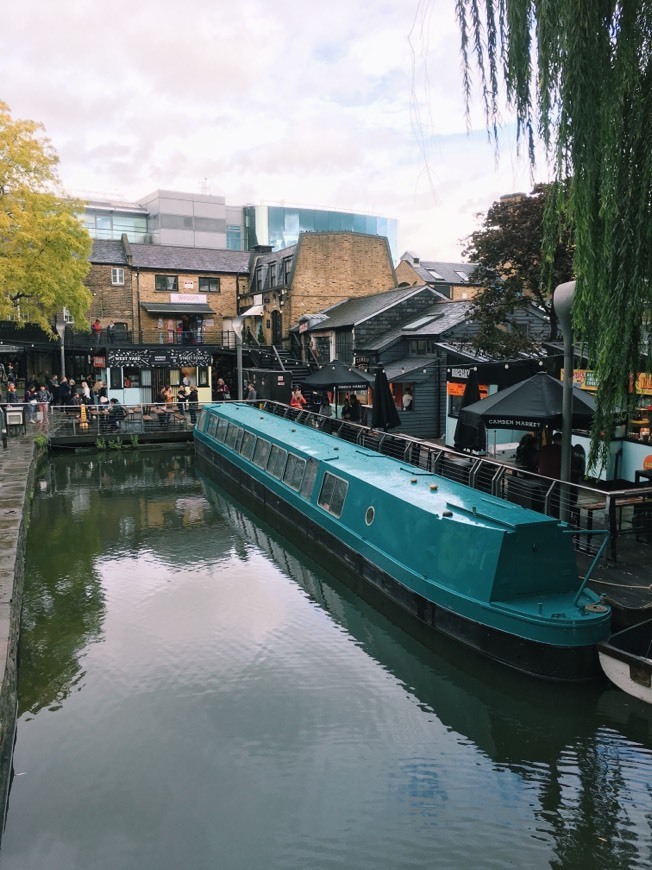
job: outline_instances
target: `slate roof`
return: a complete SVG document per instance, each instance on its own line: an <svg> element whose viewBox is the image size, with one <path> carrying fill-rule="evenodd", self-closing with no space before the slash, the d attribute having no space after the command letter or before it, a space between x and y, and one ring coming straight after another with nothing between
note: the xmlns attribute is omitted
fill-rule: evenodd
<svg viewBox="0 0 652 870"><path fill-rule="evenodd" d="M248 274L250 252L162 245L140 244L129 244L132 257L131 265L136 268L186 272ZM96 240L93 244L91 263L124 266L128 265L127 254L121 240L113 241L104 241Z"/></svg>
<svg viewBox="0 0 652 870"><path fill-rule="evenodd" d="M379 352L401 339L426 336L431 337L438 337L453 327L466 320L471 302L465 300L458 302L447 301L435 304L432 308L428 309L407 322L384 333L364 344L364 350ZM422 327L410 329L405 327L425 320Z"/></svg>
<svg viewBox="0 0 652 870"><path fill-rule="evenodd" d="M424 321L427 317L433 318L417 328L410 328L410 322L404 323L402 333L409 337L427 337L440 336L453 327L465 321L473 304L472 300L462 300L437 303L433 308L426 311L411 321L413 324L419 321Z"/></svg>
<svg viewBox="0 0 652 870"><path fill-rule="evenodd" d="M365 297L352 298L319 312L327 316L308 331L313 331L354 326L406 299L428 288L421 286L399 287L392 290Z"/></svg>
<svg viewBox="0 0 652 870"><path fill-rule="evenodd" d="M419 357L410 355L383 365L389 382L402 381L416 371L431 368L440 364L434 356L423 356Z"/></svg>
<svg viewBox="0 0 652 870"><path fill-rule="evenodd" d="M90 259L91 263L99 265L103 264L115 266L127 266L128 264L124 246L121 240L94 240Z"/></svg>
<svg viewBox="0 0 652 870"><path fill-rule="evenodd" d="M473 274L477 268L477 264L461 263L455 263L435 261L426 261L422 260L417 264L411 263L412 267L418 276L425 282L430 284L435 283L458 285L473 284ZM457 273L459 271L468 277L466 281Z"/></svg>

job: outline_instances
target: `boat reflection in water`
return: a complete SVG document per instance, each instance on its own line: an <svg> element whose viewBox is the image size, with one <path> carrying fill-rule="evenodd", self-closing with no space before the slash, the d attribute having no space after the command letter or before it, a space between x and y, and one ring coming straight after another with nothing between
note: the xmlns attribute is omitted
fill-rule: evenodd
<svg viewBox="0 0 652 870"><path fill-rule="evenodd" d="M601 683L576 685L550 683L511 671L442 635L430 631L416 619L398 609L382 595L337 565L337 577L329 571L328 560L321 557L318 565L310 561L299 541L288 539L261 520L246 502L235 503L213 479L199 472L206 496L214 508L242 537L258 546L353 638L354 642L400 682L422 709L432 711L446 728L473 744L497 764L510 766L525 778L531 775L562 798L561 769L577 764L583 785L596 803L607 799L599 784L601 763L595 753L597 742L618 745L622 738L652 746L652 726L645 705ZM618 758L615 750L610 773L617 777Z"/></svg>

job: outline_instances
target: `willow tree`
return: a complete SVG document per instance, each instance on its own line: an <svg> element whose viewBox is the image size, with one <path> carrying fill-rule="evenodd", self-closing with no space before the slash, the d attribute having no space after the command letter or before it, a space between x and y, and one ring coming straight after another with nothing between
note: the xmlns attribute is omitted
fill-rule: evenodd
<svg viewBox="0 0 652 870"><path fill-rule="evenodd" d="M92 299L83 282L89 270L89 258L92 241L76 215L82 210L81 204L68 199L63 194L57 172L58 158L41 125L33 121L12 119L8 105L0 101L0 319L35 323L52 333L55 316L65 307L79 324L84 321Z"/></svg>
<svg viewBox="0 0 652 870"><path fill-rule="evenodd" d="M502 99L516 115L518 137L534 165L536 141L541 141L554 171L558 196L554 213L571 219L575 230L574 276L577 281L573 315L575 333L584 343L599 381L591 457L595 461L608 447L600 442L600 433L610 431L617 409L635 401L630 391L631 378L648 364L652 263L652 0L455 0L460 30L467 106L472 93L472 57L478 62L488 128L497 139ZM556 245L554 220L547 228L547 248Z"/></svg>

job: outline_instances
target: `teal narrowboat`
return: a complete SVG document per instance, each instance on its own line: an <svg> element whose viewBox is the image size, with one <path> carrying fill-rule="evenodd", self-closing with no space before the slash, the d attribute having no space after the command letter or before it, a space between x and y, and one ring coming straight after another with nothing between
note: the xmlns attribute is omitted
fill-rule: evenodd
<svg viewBox="0 0 652 870"><path fill-rule="evenodd" d="M246 494L266 520L299 533L313 554L321 549L425 624L508 666L544 678L566 681L593 679L601 675L596 645L610 635L610 611L578 576L571 531L564 523L340 438L242 401L205 406L194 432L197 455L220 483L236 494Z"/></svg>

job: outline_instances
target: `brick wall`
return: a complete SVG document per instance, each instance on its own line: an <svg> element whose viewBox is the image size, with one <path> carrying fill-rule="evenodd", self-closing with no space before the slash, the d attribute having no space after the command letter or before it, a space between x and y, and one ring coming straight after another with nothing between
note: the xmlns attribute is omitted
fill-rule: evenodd
<svg viewBox="0 0 652 870"><path fill-rule="evenodd" d="M307 233L301 235L295 254L294 274L287 304L289 321L294 324L304 314L314 313L348 298L366 296L389 290L396 286L396 278L387 241L384 237L350 233Z"/></svg>

